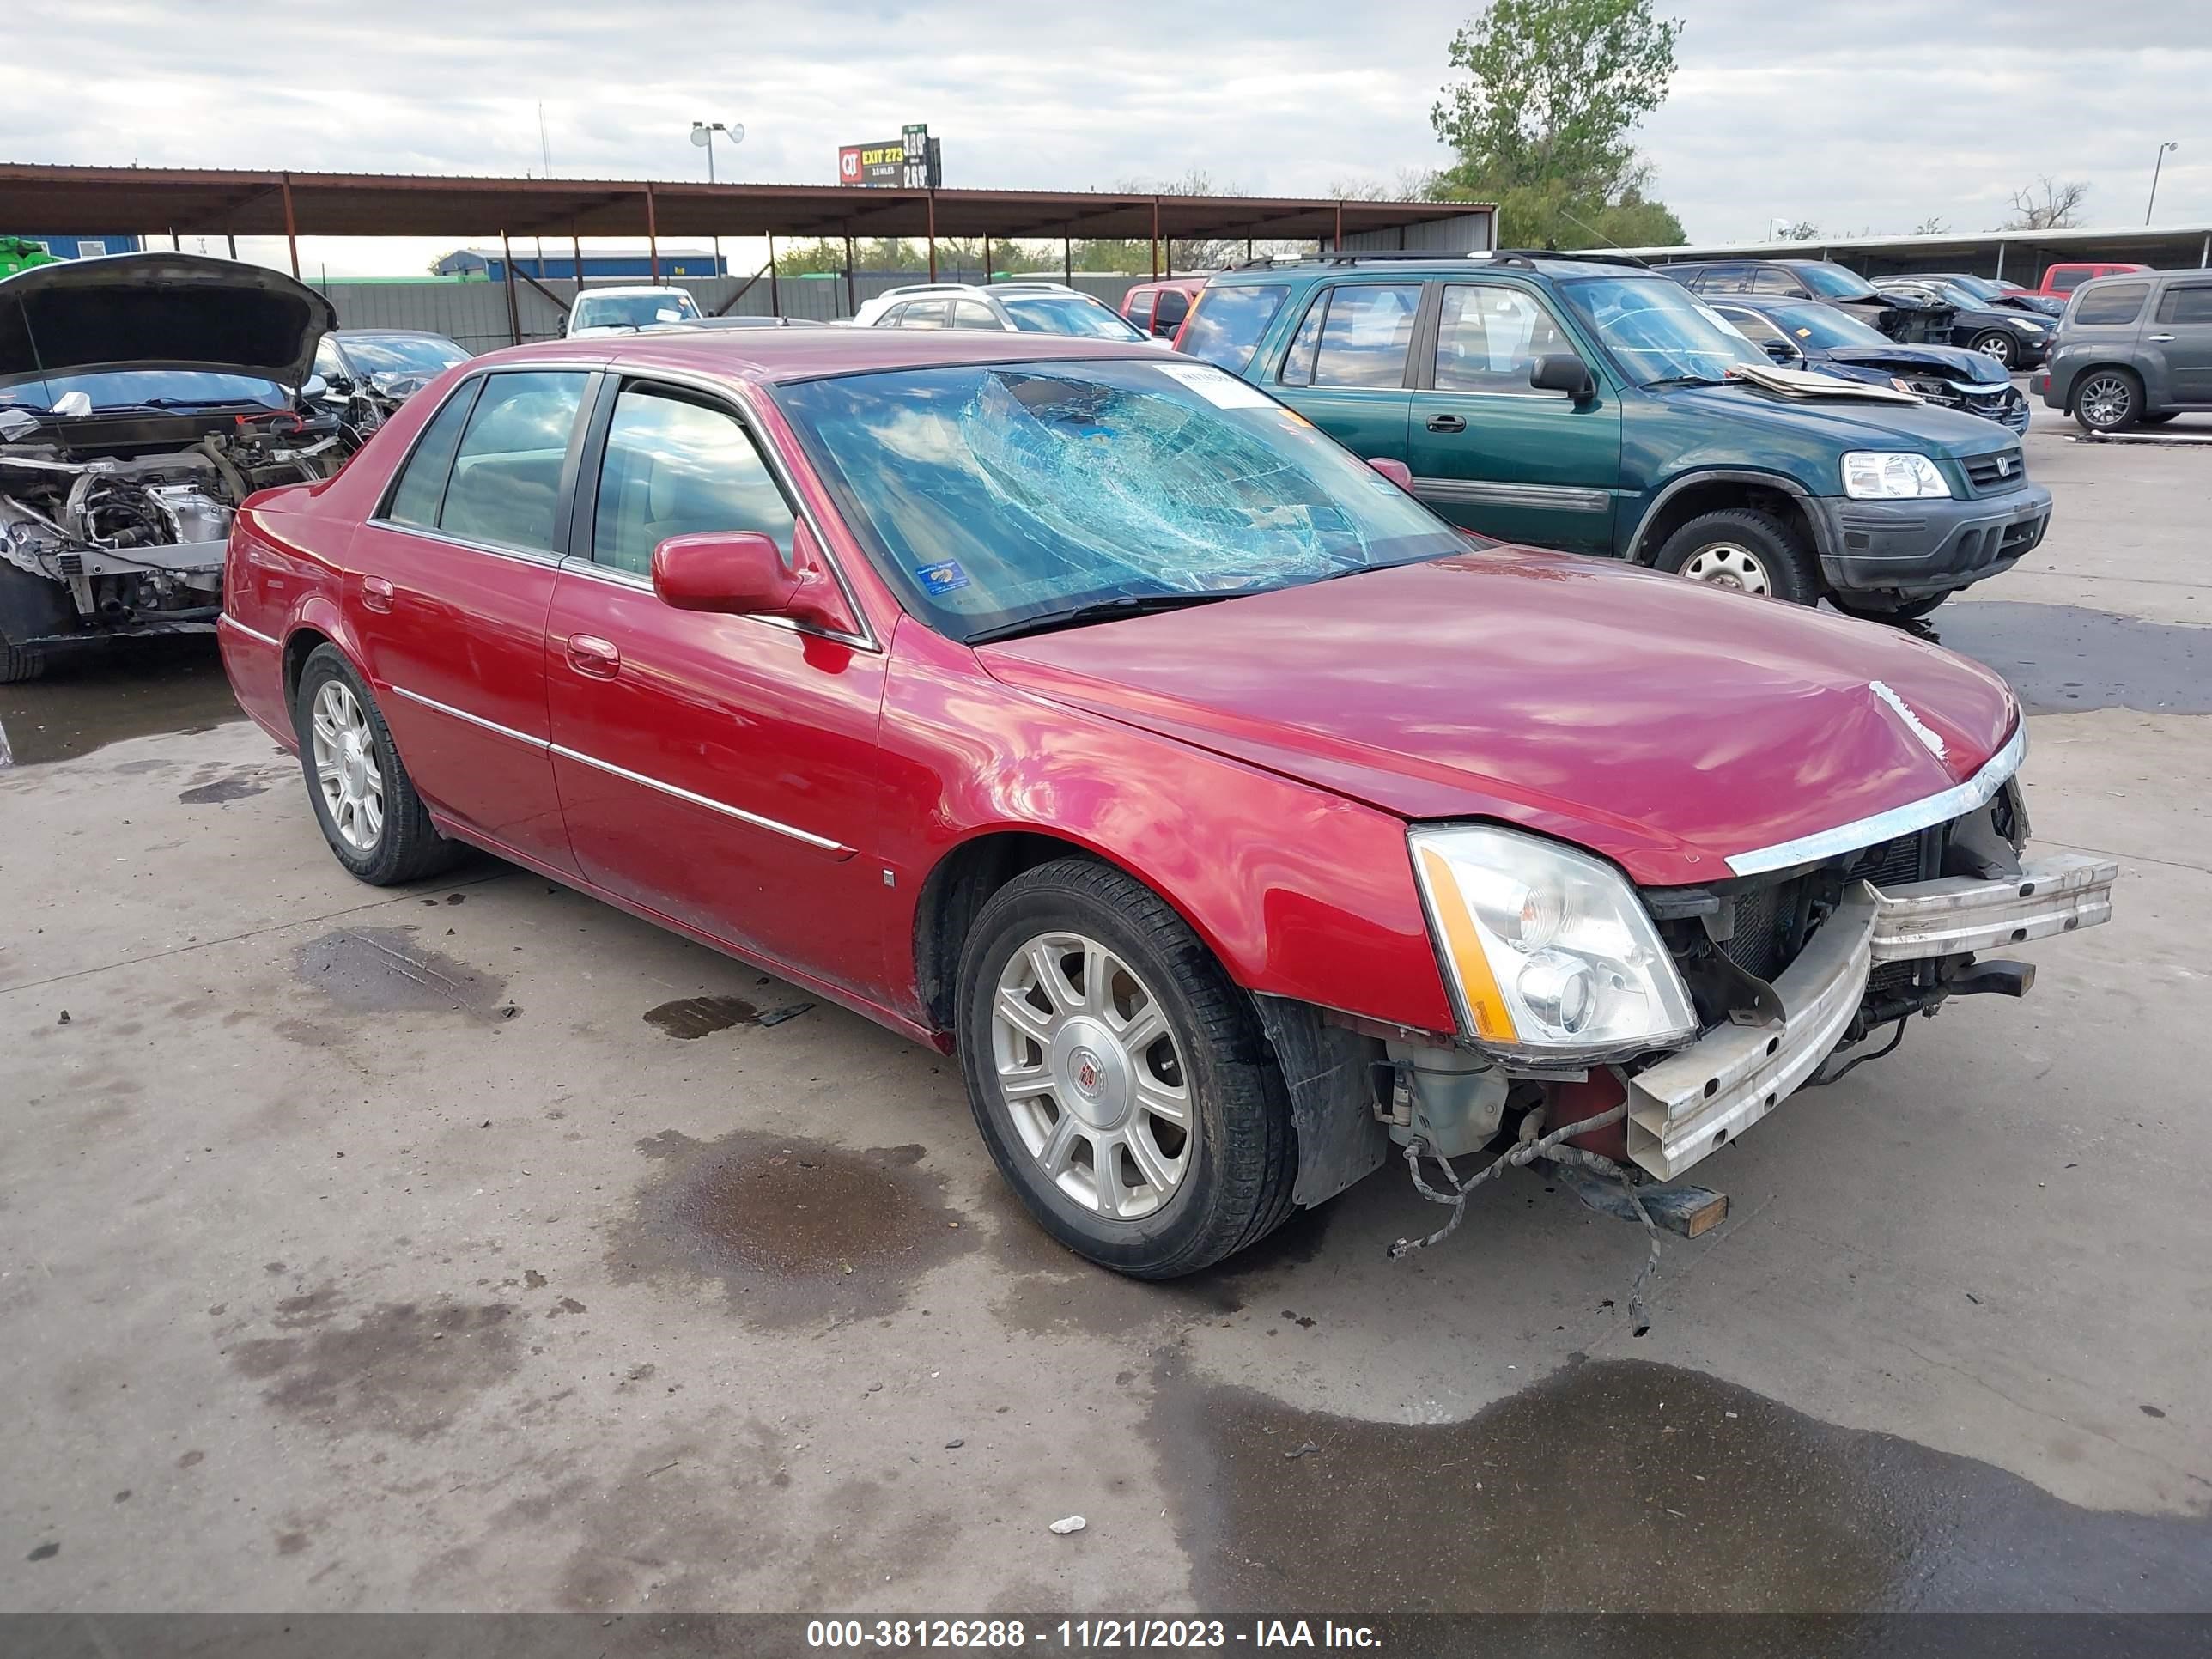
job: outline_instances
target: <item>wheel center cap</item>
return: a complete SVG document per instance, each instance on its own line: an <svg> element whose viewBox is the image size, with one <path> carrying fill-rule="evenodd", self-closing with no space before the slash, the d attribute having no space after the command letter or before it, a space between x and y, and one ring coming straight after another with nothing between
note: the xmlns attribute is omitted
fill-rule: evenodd
<svg viewBox="0 0 2212 1659"><path fill-rule="evenodd" d="M1069 1019L1054 1037L1050 1061L1056 1079L1063 1086L1059 1091L1061 1103L1088 1127L1103 1129L1115 1127L1127 1116L1133 1094L1132 1071L1124 1049L1103 1023L1086 1016Z"/></svg>
<svg viewBox="0 0 2212 1659"><path fill-rule="evenodd" d="M341 766L343 787L349 796L358 797L363 793L366 781L366 757L364 750L357 736L348 732L343 740Z"/></svg>

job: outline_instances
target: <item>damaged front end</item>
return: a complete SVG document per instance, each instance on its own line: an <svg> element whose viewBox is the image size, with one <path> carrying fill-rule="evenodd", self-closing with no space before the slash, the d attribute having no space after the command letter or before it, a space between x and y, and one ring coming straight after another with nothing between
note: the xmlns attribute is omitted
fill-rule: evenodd
<svg viewBox="0 0 2212 1659"><path fill-rule="evenodd" d="M225 549L233 514L254 491L335 475L361 441L349 423L301 403L316 343L335 319L323 297L276 271L182 254L139 254L45 266L0 283L0 678L25 679L39 672L50 652L117 635L210 630L220 607Z"/></svg>

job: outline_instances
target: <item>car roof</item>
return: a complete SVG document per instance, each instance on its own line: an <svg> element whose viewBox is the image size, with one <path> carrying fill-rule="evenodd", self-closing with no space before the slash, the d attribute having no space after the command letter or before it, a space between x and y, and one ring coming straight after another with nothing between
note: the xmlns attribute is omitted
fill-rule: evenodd
<svg viewBox="0 0 2212 1659"><path fill-rule="evenodd" d="M887 370L936 367L1118 358L1158 364L1163 355L1148 342L987 331L824 328L696 330L539 343L501 349L476 359L473 366L552 362L643 372L654 368L771 384Z"/></svg>
<svg viewBox="0 0 2212 1659"><path fill-rule="evenodd" d="M1372 280L1380 276L1401 274L1416 278L1498 272L1523 277L1662 276L1664 270L1625 256L1565 254L1536 250L1506 249L1487 254L1412 253L1389 251L1370 254L1328 254L1292 262L1260 260L1218 273L1205 280L1209 285L1340 276Z"/></svg>
<svg viewBox="0 0 2212 1659"><path fill-rule="evenodd" d="M591 297L681 295L690 297L688 290L672 284L643 284L610 286L586 289L576 297L580 300Z"/></svg>
<svg viewBox="0 0 2212 1659"><path fill-rule="evenodd" d="M339 337L383 337L433 339L454 343L450 337L433 331L380 326L360 326L356 327L341 327L330 331L332 336Z"/></svg>

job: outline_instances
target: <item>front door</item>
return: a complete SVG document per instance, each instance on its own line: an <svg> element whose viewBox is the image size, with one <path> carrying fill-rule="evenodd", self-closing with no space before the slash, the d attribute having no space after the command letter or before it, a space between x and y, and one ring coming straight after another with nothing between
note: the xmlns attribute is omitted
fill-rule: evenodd
<svg viewBox="0 0 2212 1659"><path fill-rule="evenodd" d="M2212 404L2212 281L2175 283L2162 295L2151 325L2144 335L2146 344L2165 356L2170 395L2177 404Z"/></svg>
<svg viewBox="0 0 2212 1659"><path fill-rule="evenodd" d="M1362 458L1406 460L1410 352L1422 295L1420 283L1345 282L1318 289L1278 371L1274 391L1297 410Z"/></svg>
<svg viewBox="0 0 2212 1659"><path fill-rule="evenodd" d="M495 372L464 381L425 428L383 510L350 544L345 601L377 698L411 779L431 805L483 837L563 872L574 871L550 758L544 636L566 524L566 476L572 467L578 413L592 376L585 370Z"/></svg>
<svg viewBox="0 0 2212 1659"><path fill-rule="evenodd" d="M1451 522L1506 540L1592 554L1613 552L1613 493L1620 476L1621 424L1619 404L1603 393L1581 404L1564 392L1540 391L1530 385L1531 368L1544 355L1580 353L1545 304L1529 291L1502 282L1443 283L1432 348L1425 349L1411 410L1407 457L1418 495Z"/></svg>
<svg viewBox="0 0 2212 1659"><path fill-rule="evenodd" d="M746 953L872 998L882 994L884 891L881 866L858 854L872 841L880 782L877 737L884 677L884 655L865 638L834 638L768 618L675 610L655 596L649 575L653 547L672 535L709 531L761 531L793 557L795 542L821 557L740 412L718 395L636 379L615 388L578 497L576 528L545 626L553 756L571 842L586 878L608 891Z"/></svg>

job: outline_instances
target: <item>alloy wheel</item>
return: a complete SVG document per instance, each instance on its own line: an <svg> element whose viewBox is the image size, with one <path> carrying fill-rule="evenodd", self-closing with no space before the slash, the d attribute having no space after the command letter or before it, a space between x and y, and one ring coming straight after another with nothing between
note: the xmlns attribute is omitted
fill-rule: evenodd
<svg viewBox="0 0 2212 1659"><path fill-rule="evenodd" d="M2116 374L2100 374L2094 377L2078 395L2077 407L2089 424L2099 428L2109 428L2124 423L2131 410L2133 398L2132 386Z"/></svg>
<svg viewBox="0 0 2212 1659"><path fill-rule="evenodd" d="M362 704L345 684L335 679L325 683L317 693L313 708L311 737L316 780L331 823L347 845L364 855L374 852L382 836L385 817L385 789L373 732Z"/></svg>
<svg viewBox="0 0 2212 1659"><path fill-rule="evenodd" d="M1732 542L1717 542L1698 549L1682 566L1680 574L1692 580L1721 587L1761 594L1771 594L1771 584L1767 568L1756 553L1741 544Z"/></svg>
<svg viewBox="0 0 2212 1659"><path fill-rule="evenodd" d="M2009 368L2014 357L2014 345L2009 335L1993 332L1984 337L1976 343L1975 349L1981 354Z"/></svg>
<svg viewBox="0 0 2212 1659"><path fill-rule="evenodd" d="M1174 1196L1192 1168L1195 1116L1183 1059L1165 1009L1146 983L1109 949L1082 933L1055 932L1037 935L1013 953L996 983L991 1010L992 1047L997 1084L1019 1140L1060 1193L1102 1218L1130 1221L1156 1213Z"/></svg>

